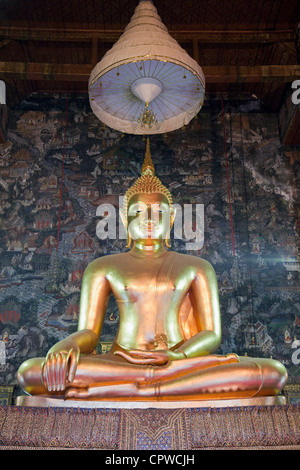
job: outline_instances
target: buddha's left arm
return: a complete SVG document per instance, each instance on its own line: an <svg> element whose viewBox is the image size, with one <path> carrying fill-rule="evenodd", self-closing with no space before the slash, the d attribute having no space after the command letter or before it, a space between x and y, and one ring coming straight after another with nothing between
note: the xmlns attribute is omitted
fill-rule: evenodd
<svg viewBox="0 0 300 470"><path fill-rule="evenodd" d="M189 293L193 308L195 320L198 328L199 333L196 334L180 346L179 351L186 357L194 357L207 355L216 351L221 343L221 329L220 310L218 286L216 275L212 266L204 260L200 260L200 265L196 272L194 279L191 284Z"/></svg>

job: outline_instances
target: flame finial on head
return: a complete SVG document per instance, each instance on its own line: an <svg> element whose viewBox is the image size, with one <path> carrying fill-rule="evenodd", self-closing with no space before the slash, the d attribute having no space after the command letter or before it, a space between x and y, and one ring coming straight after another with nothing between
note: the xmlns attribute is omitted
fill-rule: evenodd
<svg viewBox="0 0 300 470"><path fill-rule="evenodd" d="M156 193L164 194L167 198L171 208L173 204L172 197L170 192L161 182L155 175L155 169L152 161L150 149L150 142L148 137L146 147L145 158L142 166L141 175L127 191L125 194L123 202L123 215L127 218L128 203L131 197L136 194L141 193L147 194Z"/></svg>
<svg viewBox="0 0 300 470"><path fill-rule="evenodd" d="M148 173L151 172L154 176L155 174L155 169L152 161L150 147L150 141L148 137L147 139L146 150L145 154L145 158L142 166L141 175L145 174L147 171Z"/></svg>

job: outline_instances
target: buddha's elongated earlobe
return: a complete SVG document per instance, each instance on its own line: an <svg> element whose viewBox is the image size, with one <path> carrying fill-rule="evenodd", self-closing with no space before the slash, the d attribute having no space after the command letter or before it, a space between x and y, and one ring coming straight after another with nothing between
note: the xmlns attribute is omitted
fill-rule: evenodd
<svg viewBox="0 0 300 470"><path fill-rule="evenodd" d="M130 237L129 229L127 232L127 243L126 248L131 248L132 240L131 235Z"/></svg>
<svg viewBox="0 0 300 470"><path fill-rule="evenodd" d="M170 237L170 233L172 226L171 222L170 224L170 228L166 234L164 239L165 245L167 248L171 248Z"/></svg>
<svg viewBox="0 0 300 470"><path fill-rule="evenodd" d="M170 232L173 226L174 221L175 217L175 212L176 211L172 210L170 216L170 229L166 235L165 240L165 245L167 248L171 248L170 237Z"/></svg>
<svg viewBox="0 0 300 470"><path fill-rule="evenodd" d="M167 236L165 239L165 245L167 248L171 248L170 240Z"/></svg>
<svg viewBox="0 0 300 470"><path fill-rule="evenodd" d="M126 215L126 213L122 208L120 211L120 216L125 229L127 233L127 241L126 248L130 248L131 246L132 240L129 229L128 222Z"/></svg>

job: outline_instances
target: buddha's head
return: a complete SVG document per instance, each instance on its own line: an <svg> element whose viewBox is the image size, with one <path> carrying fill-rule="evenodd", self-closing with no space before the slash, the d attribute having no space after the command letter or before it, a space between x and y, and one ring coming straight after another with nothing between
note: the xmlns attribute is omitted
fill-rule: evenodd
<svg viewBox="0 0 300 470"><path fill-rule="evenodd" d="M145 159L142 168L141 175L128 190L125 195L123 202L123 207L121 213L123 222L127 231L129 241L128 245L130 245L132 239L136 241L142 241L165 240L168 247L168 242L170 231L174 221L174 214L172 198L170 191L166 188L156 176L150 153L149 139L148 138Z"/></svg>

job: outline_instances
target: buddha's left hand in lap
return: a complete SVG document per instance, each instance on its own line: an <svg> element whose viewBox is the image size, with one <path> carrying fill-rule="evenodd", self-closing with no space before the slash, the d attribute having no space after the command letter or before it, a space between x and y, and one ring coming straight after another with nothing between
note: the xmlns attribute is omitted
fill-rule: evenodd
<svg viewBox="0 0 300 470"><path fill-rule="evenodd" d="M138 350L132 350L127 353L120 351L116 351L114 355L119 355L126 359L129 363L144 365L164 365L170 361L172 361L184 358L184 354L179 351L163 350L150 351Z"/></svg>

